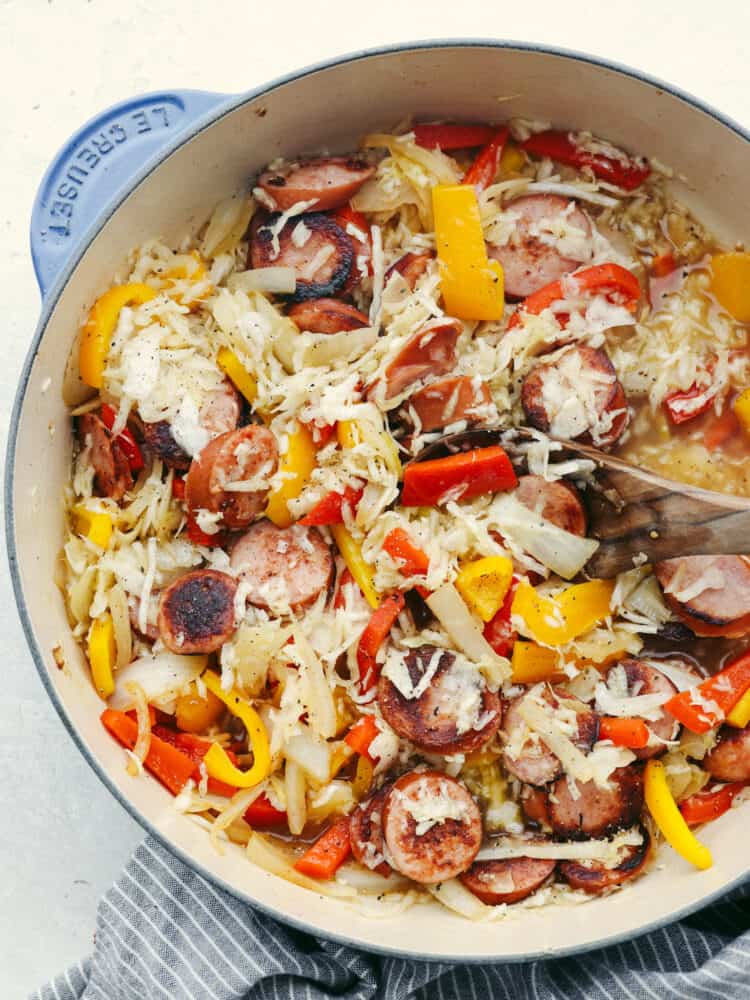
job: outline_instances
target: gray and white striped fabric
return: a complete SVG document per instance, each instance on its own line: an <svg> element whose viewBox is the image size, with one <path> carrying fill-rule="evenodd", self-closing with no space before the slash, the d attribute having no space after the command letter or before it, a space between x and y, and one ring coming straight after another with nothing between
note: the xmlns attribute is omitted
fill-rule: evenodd
<svg viewBox="0 0 750 1000"><path fill-rule="evenodd" d="M499 966L460 966L422 963L370 955L286 928L211 886L150 838L138 848L121 876L99 904L94 953L33 995L34 1000L307 1000L337 997L343 1000L380 1000L469 998L473 1000L593 1000L743 1000L750 997L750 885L685 921L627 943L568 959Z"/></svg>

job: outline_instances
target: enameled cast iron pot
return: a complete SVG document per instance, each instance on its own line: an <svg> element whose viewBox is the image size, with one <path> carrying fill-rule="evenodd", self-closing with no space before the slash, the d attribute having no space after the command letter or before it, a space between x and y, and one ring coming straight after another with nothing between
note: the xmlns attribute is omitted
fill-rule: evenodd
<svg viewBox="0 0 750 1000"><path fill-rule="evenodd" d="M725 241L747 240L750 233L750 134L687 95L624 68L579 55L515 43L462 41L418 43L356 54L303 70L241 97L188 91L163 92L134 99L103 112L80 130L59 153L44 178L32 214L31 247L43 301L42 314L20 380L10 431L5 498L8 548L18 608L39 674L70 734L97 774L128 811L182 860L233 894L302 929L374 950L433 959L515 961L574 952L621 940L685 915L741 882L750 871L744 816L732 810L701 834L714 852L715 867L699 873L666 848L657 869L619 894L583 905L514 911L505 921L476 925L434 904L416 907L397 919L368 919L348 906L297 887L252 866L232 847L219 857L204 831L174 810L171 797L153 780L134 780L124 771L122 751L98 722L102 706L91 685L83 655L72 638L54 576L63 536L62 491L70 470L70 424L61 394L64 374L75 336L92 302L122 270L129 249L155 235L174 243L206 221L217 200L246 187L250 177L274 157L324 149L350 151L364 132L385 130L403 118L490 121L521 115L552 121L557 126L588 129L634 151L656 157L685 178L676 192ZM66 668L56 666L52 648L61 646Z"/></svg>

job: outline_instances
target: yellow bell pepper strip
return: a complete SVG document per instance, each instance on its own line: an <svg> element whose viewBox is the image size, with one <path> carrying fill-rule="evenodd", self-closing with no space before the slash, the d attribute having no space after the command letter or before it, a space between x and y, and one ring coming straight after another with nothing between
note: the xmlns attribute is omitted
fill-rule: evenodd
<svg viewBox="0 0 750 1000"><path fill-rule="evenodd" d="M362 754L358 759L355 774L352 783L352 790L354 798L360 802L369 792L372 784L374 773L374 767L370 760Z"/></svg>
<svg viewBox="0 0 750 1000"><path fill-rule="evenodd" d="M288 501L298 497L309 480L316 463L316 451L310 431L304 425L298 424L296 430L289 435L286 453L281 458L280 468L283 477L280 486L270 494L265 515L277 526L283 528L291 526L293 519L288 509Z"/></svg>
<svg viewBox="0 0 750 1000"><path fill-rule="evenodd" d="M733 727L743 729L750 723L750 690L749 688L727 715L726 722Z"/></svg>
<svg viewBox="0 0 750 1000"><path fill-rule="evenodd" d="M217 354L217 363L219 367L249 403L253 405L257 397L257 380L247 369L233 351L225 347L221 347Z"/></svg>
<svg viewBox="0 0 750 1000"><path fill-rule="evenodd" d="M558 655L555 650L530 642L520 641L514 642L511 658L512 673L511 678L513 684L533 684L545 681L562 679L565 675L560 667Z"/></svg>
<svg viewBox="0 0 750 1000"><path fill-rule="evenodd" d="M539 643L549 646L560 646L588 631L611 614L610 601L615 584L615 580L594 580L571 586L554 598L542 597L526 580L522 580L516 590L512 607L512 615L520 617L525 623L528 634Z"/></svg>
<svg viewBox="0 0 750 1000"><path fill-rule="evenodd" d="M171 287L175 286L177 280L189 280L192 285L196 285L204 281L207 277L207 270L204 260L197 251L193 249L189 256L195 261L196 265L189 273L186 264L180 264L168 272L164 277L169 280ZM191 307L210 296L213 292L213 287L210 283L198 294L182 294L178 297L182 305Z"/></svg>
<svg viewBox="0 0 750 1000"><path fill-rule="evenodd" d="M750 435L750 389L745 389L739 395L734 402L733 407L733 412L745 434Z"/></svg>
<svg viewBox="0 0 750 1000"><path fill-rule="evenodd" d="M509 589L513 574L513 562L505 556L493 556L475 560L465 565L460 571L455 581L455 586L471 610L479 616L484 623L490 621L502 606Z"/></svg>
<svg viewBox="0 0 750 1000"><path fill-rule="evenodd" d="M524 153L513 143L507 143L504 148L500 160L500 170L504 176L511 173L516 173L520 171L526 161Z"/></svg>
<svg viewBox="0 0 750 1000"><path fill-rule="evenodd" d="M488 260L486 246L482 229L476 192L471 185L436 185L432 191L436 245L439 264L441 285L446 312L460 319L475 320L497 320L502 318L504 309L504 285L502 268L498 262Z"/></svg>
<svg viewBox="0 0 750 1000"><path fill-rule="evenodd" d="M101 548L106 549L109 543L113 530L113 522L109 513L105 511L95 511L88 508L84 505L77 505L73 510L76 532L80 534Z"/></svg>
<svg viewBox="0 0 750 1000"><path fill-rule="evenodd" d="M94 687L101 698L105 700L114 692L115 686L113 672L114 665L116 661L116 651L114 629L112 618L108 613L93 621L89 634L88 643L88 656Z"/></svg>
<svg viewBox="0 0 750 1000"><path fill-rule="evenodd" d="M677 805L668 786L664 765L660 760L650 759L645 768L645 802L661 833L676 852L699 869L709 869L713 863L711 851L698 840L690 830Z"/></svg>
<svg viewBox="0 0 750 1000"><path fill-rule="evenodd" d="M96 389L102 388L103 374L112 335L117 324L120 312L124 306L139 305L148 301L155 297L155 291L145 284L135 283L122 286L116 286L105 293L94 303L82 331L79 354L79 368L82 381Z"/></svg>
<svg viewBox="0 0 750 1000"><path fill-rule="evenodd" d="M244 725L252 748L253 756L253 764L249 771L242 771L234 765L223 748L218 743L214 743L203 758L209 776L237 788L252 788L266 778L270 770L271 760L268 737L262 720L253 707L234 689L226 691L222 688L220 676L208 669L202 676L207 689L217 696Z"/></svg>
<svg viewBox="0 0 750 1000"><path fill-rule="evenodd" d="M369 605L374 609L378 608L380 601L379 595L374 585L374 570L363 558L361 547L348 530L343 524L330 525L330 529L341 555L355 581L359 586Z"/></svg>
<svg viewBox="0 0 750 1000"><path fill-rule="evenodd" d="M187 692L177 697L175 704L175 721L178 729L185 733L196 734L203 733L211 726L217 723L224 712L224 704L214 693L207 689L204 697L198 692L196 684L192 684Z"/></svg>
<svg viewBox="0 0 750 1000"><path fill-rule="evenodd" d="M352 449L364 441L369 442L380 454L389 469L401 479L401 463L398 447L389 433L379 429L370 422L362 421L347 420L338 422L336 426L336 434L339 445L344 449Z"/></svg>
<svg viewBox="0 0 750 1000"><path fill-rule="evenodd" d="M731 252L713 255L710 262L711 280L711 291L722 307L739 322L746 323L750 322L750 252Z"/></svg>
<svg viewBox="0 0 750 1000"><path fill-rule="evenodd" d="M735 659L716 674L695 687L678 693L665 703L664 708L690 730L696 733L704 733L724 721L750 687L750 653L746 652Z"/></svg>

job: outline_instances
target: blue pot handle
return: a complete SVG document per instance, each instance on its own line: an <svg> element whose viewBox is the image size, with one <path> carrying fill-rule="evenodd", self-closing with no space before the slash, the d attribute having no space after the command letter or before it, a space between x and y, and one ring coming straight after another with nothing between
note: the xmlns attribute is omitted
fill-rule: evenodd
<svg viewBox="0 0 750 1000"><path fill-rule="evenodd" d="M201 118L207 118L230 99L228 95L191 90L176 90L148 94L116 104L93 118L73 135L54 158L43 178L33 206L31 226L31 252L38 284L44 298L73 252L107 204L114 200L140 171L189 128L194 128Z"/></svg>

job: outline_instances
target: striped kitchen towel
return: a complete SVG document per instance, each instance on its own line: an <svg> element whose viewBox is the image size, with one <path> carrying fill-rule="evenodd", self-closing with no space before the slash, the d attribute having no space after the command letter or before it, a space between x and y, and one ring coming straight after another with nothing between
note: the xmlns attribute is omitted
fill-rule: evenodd
<svg viewBox="0 0 750 1000"><path fill-rule="evenodd" d="M371 955L285 927L214 887L149 838L138 848L123 873L98 906L94 953L33 995L32 1000L278 1000L319 1000L336 997L345 1000L380 1000L470 998L474 1000L593 1000L744 1000L750 997L750 885L682 922L623 944L571 958L500 966L432 964Z"/></svg>

